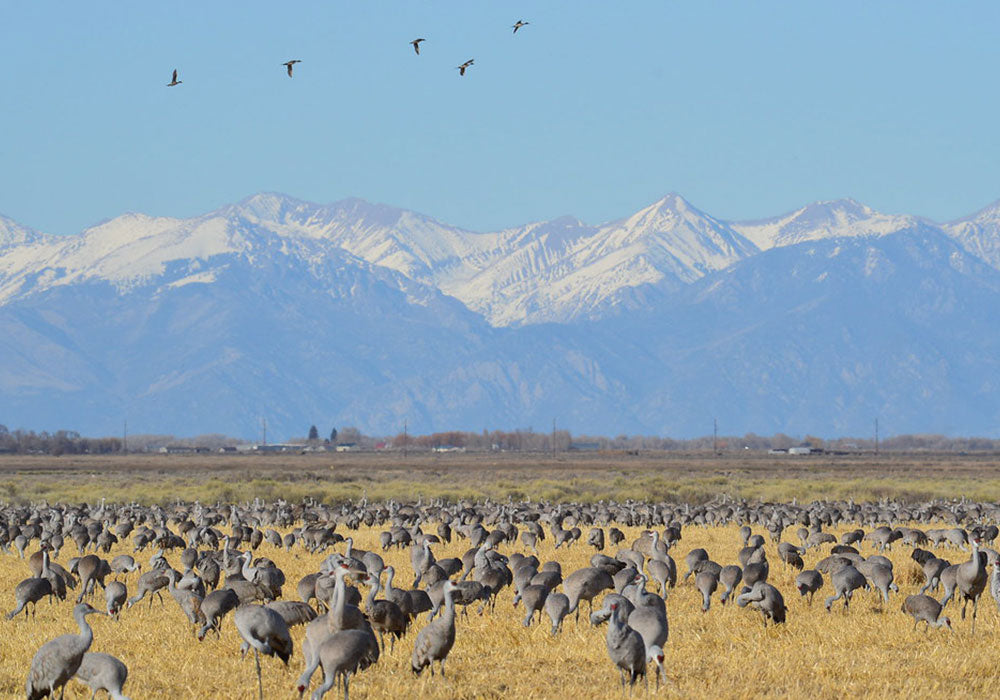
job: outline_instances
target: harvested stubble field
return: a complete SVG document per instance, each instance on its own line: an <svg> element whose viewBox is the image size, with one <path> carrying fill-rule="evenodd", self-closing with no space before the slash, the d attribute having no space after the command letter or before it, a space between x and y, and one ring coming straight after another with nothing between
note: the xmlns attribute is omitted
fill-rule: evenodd
<svg viewBox="0 0 1000 700"><path fill-rule="evenodd" d="M824 612L821 596L831 594L828 582L811 607L794 592L794 570L782 568L773 543L765 545L771 565L770 581L784 593L789 609L787 625L763 627L758 612L718 604L717 594L707 615L700 612L700 596L689 580L671 591L667 604L670 626L665 663L670 681L659 695L690 697L816 696L986 697L1000 692L1000 615L988 595L982 602L975 639L953 603L949 610L957 632L913 630L912 620L898 610L903 596L917 591L921 577L905 546L886 553L893 560L900 592L884 610L873 593L858 592L849 614ZM568 618L560 635L552 637L548 623L522 627L523 610L511 607L512 589L501 591L495 612L458 618L457 642L448 662L448 678L412 677L408 657L423 620L374 666L352 681L353 697L500 698L605 698L619 695L618 678L605 652L604 629L589 626L584 605L579 624ZM124 612L118 623L100 615L90 618L96 633L92 651L106 651L124 660L131 672L124 691L132 698L256 698L253 660L240 661L238 637L229 614L219 640L211 635L201 644L175 602L165 592L163 605L142 603ZM367 489L370 500L382 496L378 489L425 488L425 498L453 489L502 496L507 481L525 489L515 476L556 482L558 473L580 480L583 494L607 477L607 497L619 497L645 480L714 479L729 470L738 488L791 489L799 500L835 477L820 474L816 481L785 470L768 487L766 466L735 461L701 473L707 458L694 459L662 475L655 464L632 466L624 459L607 464L548 464L539 457L536 476L529 465L479 465L472 476L454 473L469 468L429 458L409 469L388 465L367 465L368 473L397 474L394 479L338 482ZM279 493L283 483L298 489L301 483L286 476L323 471L318 462L304 467L292 460L247 466L237 460L190 464L175 472L169 465L185 461L153 459L131 470L118 463L109 469L87 459L70 469L56 459L9 460L4 477L24 494L30 493L29 481L39 475L50 482L45 498L78 501L99 497L169 500L199 496L174 489L183 482L195 489L200 477L227 485L239 499L252 493L254 482L270 477ZM70 602L39 604L36 620L0 621L6 632L0 639L0 697L21 697L32 653L48 638L75 631ZM939 489L966 483L971 491L950 493L996 499L973 489L996 489L997 478L989 459L957 462L949 468L931 467L922 458L894 464L889 478L865 473L871 465L850 465L848 480L897 481L900 489L937 494ZM686 529L673 554L682 575L684 553L702 546L721 564L735 563L740 544L736 526ZM293 686L302 666L302 627L292 629L296 648L288 669L272 658L262 662L266 698L294 698ZM316 570L323 557L297 548L287 552L264 543L256 555L269 557L286 572L285 597L295 599L294 586L301 576ZM397 585L409 584L412 574L407 551L380 552L379 528L364 528L352 533L356 547L378 551L399 571ZM582 543L555 551L551 537L539 544L539 559L561 561L564 575L587 564L594 550ZM13 608L13 587L29 574L26 564L15 555L0 555L0 595L4 609ZM355 479L367 469L356 457L350 465L336 465L326 473ZM437 558L463 555L469 544L457 539L451 545L434 545ZM306 481L317 497L329 484L319 475ZM89 698L89 691L74 680L65 696ZM828 553L828 546L805 555L807 569ZM956 562L968 557L962 551L939 549L935 553ZM105 558L131 551L131 543L120 543ZM64 564L76 551L69 542L58 560ZM623 528L630 543L641 530ZM134 591L135 573L128 578L130 596ZM504 476L493 479L490 470L499 468ZM178 552L166 553L176 567ZM866 542L861 553L873 553Z"/></svg>
<svg viewBox="0 0 1000 700"><path fill-rule="evenodd" d="M736 451L719 456L703 453L556 453L435 454L359 453L288 455L246 455L0 456L0 500L19 502L38 501L98 501L101 497L147 504L176 500L237 501L253 498L315 499L321 501L404 499L538 500L592 502L608 498L700 503L722 494L735 498L770 501L898 498L911 501L961 497L986 501L1000 501L1000 455L984 454L962 455L920 454L781 456Z"/></svg>

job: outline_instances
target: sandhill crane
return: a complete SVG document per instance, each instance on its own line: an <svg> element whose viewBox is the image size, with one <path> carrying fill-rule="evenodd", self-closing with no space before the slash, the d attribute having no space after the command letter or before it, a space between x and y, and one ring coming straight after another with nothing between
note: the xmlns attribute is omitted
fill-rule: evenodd
<svg viewBox="0 0 1000 700"><path fill-rule="evenodd" d="M772 585L765 582L758 582L751 589L740 594L737 598L737 604L741 607L751 604L762 613L765 628L769 618L776 624L786 622L786 607L780 591Z"/></svg>
<svg viewBox="0 0 1000 700"><path fill-rule="evenodd" d="M442 617L427 624L418 634L411 657L411 667L414 673L419 675L425 667L430 667L432 676L434 675L433 662L439 661L442 676L445 675L444 663L455 642L455 614L453 594L458 587L452 581L446 581L443 588L444 592L445 611Z"/></svg>
<svg viewBox="0 0 1000 700"><path fill-rule="evenodd" d="M430 566L435 562L435 558L430 548L430 544L426 539L420 547L415 545L410 548L410 553L411 565L414 571L415 577L414 581L412 585L415 589L419 585L422 577Z"/></svg>
<svg viewBox="0 0 1000 700"><path fill-rule="evenodd" d="M862 573L851 565L847 565L834 572L831 577L831 582L836 595L828 597L825 602L826 611L830 612L834 601L844 599L844 611L847 612L854 590L868 586L867 581Z"/></svg>
<svg viewBox="0 0 1000 700"><path fill-rule="evenodd" d="M936 591L940 584L941 577L945 569L951 566L950 561L936 557L932 553L922 550L915 550L910 556L920 564L926 581L919 591L919 594L923 594L930 590ZM918 553L928 556L922 556L918 559Z"/></svg>
<svg viewBox="0 0 1000 700"><path fill-rule="evenodd" d="M869 559L859 564L857 568L869 581L871 586L875 588L882 596L884 604L888 605L889 591L899 592L898 586L894 583L894 577L892 567L880 562Z"/></svg>
<svg viewBox="0 0 1000 700"><path fill-rule="evenodd" d="M126 607L130 607L140 601L149 593L149 606L151 607L154 593L160 600L163 604L162 589L168 586L170 581L162 569L153 569L141 575L137 582L137 594L128 599Z"/></svg>
<svg viewBox="0 0 1000 700"><path fill-rule="evenodd" d="M394 642L405 634L409 625L409 619L395 603L387 600L376 600L376 597L381 590L380 576L368 576L368 582L371 587L366 602L366 613L373 630L378 633L381 648L384 652L384 633L390 633L390 650L394 650Z"/></svg>
<svg viewBox="0 0 1000 700"><path fill-rule="evenodd" d="M324 682L313 693L312 700L319 700L334 684L338 678L342 679L344 687L344 699L349 700L349 690L350 676L376 663L380 655L378 643L369 628L361 630L345 630L333 634L323 641L316 653L324 671ZM304 690L304 686L300 683L299 688L300 695Z"/></svg>
<svg viewBox="0 0 1000 700"><path fill-rule="evenodd" d="M552 623L551 633L555 635L560 631L563 620L568 613L570 604L567 596L562 593L550 592L546 598L545 607L545 611L549 616Z"/></svg>
<svg viewBox="0 0 1000 700"><path fill-rule="evenodd" d="M748 525L742 525L739 529L738 533L741 539L742 545L746 547L748 540L752 533L752 528Z"/></svg>
<svg viewBox="0 0 1000 700"><path fill-rule="evenodd" d="M520 596L523 601L526 613L523 622L524 627L530 626L535 613L537 612L540 620L544 609L551 589L549 585L532 583L520 589Z"/></svg>
<svg viewBox="0 0 1000 700"><path fill-rule="evenodd" d="M171 82L167 84L168 87L172 87L180 84L184 81L177 80L178 74L177 68L173 70L172 78Z"/></svg>
<svg viewBox="0 0 1000 700"><path fill-rule="evenodd" d="M736 586L742 581L742 569L736 565L727 565L722 568L718 577L719 581L725 588L720 597L720 601L724 606L732 595Z"/></svg>
<svg viewBox="0 0 1000 700"><path fill-rule="evenodd" d="M707 612L710 608L710 604L711 596L717 588L718 584L718 578L713 572L704 571L697 574L695 578L695 586L701 594L703 599L702 606L702 613Z"/></svg>
<svg viewBox="0 0 1000 700"><path fill-rule="evenodd" d="M134 571L141 570L141 564L135 561L133 557L126 554L122 554L113 558L110 565L112 571L115 575L126 574Z"/></svg>
<svg viewBox="0 0 1000 700"><path fill-rule="evenodd" d="M620 616L627 620L628 625L640 635L646 650L646 661L656 663L659 673L663 671L662 647L666 644L669 636L669 626L666 615L665 609L644 605L633 607L628 600L617 594L609 594L604 597L601 609L591 614L590 622L594 625L601 624L609 619L616 608Z"/></svg>
<svg viewBox="0 0 1000 700"><path fill-rule="evenodd" d="M92 614L106 614L85 603L80 603L74 607L74 618L80 630L80 635L67 634L57 637L42 645L35 654L32 660L26 684L26 693L28 700L39 700L47 696L54 697L56 688L62 693L67 682L78 670L84 656L93 641L93 631L85 618Z"/></svg>
<svg viewBox="0 0 1000 700"><path fill-rule="evenodd" d="M288 77L290 78L293 77L293 66L298 63L303 61L297 59L293 60L290 60L281 64L286 67Z"/></svg>
<svg viewBox="0 0 1000 700"><path fill-rule="evenodd" d="M41 569L38 576L26 579L17 584L15 591L16 607L5 616L10 621L24 609L26 618L28 614L27 606L30 602L32 618L35 614L35 608L38 601L47 596L51 599L53 592L52 584L49 578L49 565L48 552L43 550Z"/></svg>
<svg viewBox="0 0 1000 700"><path fill-rule="evenodd" d="M423 38L418 38L408 43L412 44L414 51L418 56L420 52L420 44L426 40Z"/></svg>
<svg viewBox="0 0 1000 700"><path fill-rule="evenodd" d="M519 20L513 26L512 24L513 30L512 34L516 34L519 29L531 23Z"/></svg>
<svg viewBox="0 0 1000 700"><path fill-rule="evenodd" d="M914 631L919 621L924 621L927 625L927 629L932 626L939 628L945 626L952 630L950 619L946 616L942 616L942 605L932 597L922 594L907 596L901 607L901 611L914 617Z"/></svg>
<svg viewBox="0 0 1000 700"><path fill-rule="evenodd" d="M82 661L76 673L76 678L91 688L93 698L99 690L105 690L112 700L129 700L122 692L122 688L128 677L128 670L125 664L114 656L104 653L86 652L83 657Z"/></svg>
<svg viewBox="0 0 1000 700"><path fill-rule="evenodd" d="M608 629L606 633L606 647L611 660L619 671L621 680L622 690L624 695L627 672L629 685L634 685L640 675L645 679L646 650L641 636L627 624L618 603L614 601L611 605L611 613Z"/></svg>
<svg viewBox="0 0 1000 700"><path fill-rule="evenodd" d="M981 539L975 535L971 540L972 550L970 560L959 565L956 575L956 586L962 599L961 620L965 619L967 603L971 600L973 605L971 631L974 635L978 606L978 601L986 587L987 581L987 574L985 561L986 554L980 551Z"/></svg>
<svg viewBox="0 0 1000 700"><path fill-rule="evenodd" d="M117 620L121 610L127 599L127 590L125 584L114 580L105 587L105 595L107 614Z"/></svg>
<svg viewBox="0 0 1000 700"><path fill-rule="evenodd" d="M460 71L460 76L464 76L467 68L474 64L474 59L470 59L456 68Z"/></svg>
<svg viewBox="0 0 1000 700"><path fill-rule="evenodd" d="M202 621L200 607L203 598L190 590L181 589L176 586L176 581L179 575L175 570L171 569L167 571L168 581L168 591L188 619L191 624L197 625Z"/></svg>
<svg viewBox="0 0 1000 700"><path fill-rule="evenodd" d="M77 599L78 603L83 601L84 597L88 596L95 589L95 583L100 585L102 589L105 587L104 578L112 572L109 564L105 561L96 555L91 554L85 556L80 559L77 565L77 571L80 578L81 586L82 590Z"/></svg>
<svg viewBox="0 0 1000 700"><path fill-rule="evenodd" d="M688 569L683 578L684 582L694 573L696 573L695 568L700 562L709 560L709 556L706 550L702 548L694 548L685 556L685 563Z"/></svg>
<svg viewBox="0 0 1000 700"><path fill-rule="evenodd" d="M411 616L415 615L412 610L410 597L405 590L396 588L392 585L395 573L394 567L388 565L385 569L386 579L385 595L387 600L395 603L404 613Z"/></svg>
<svg viewBox="0 0 1000 700"><path fill-rule="evenodd" d="M293 644L286 621L275 611L260 605L245 605L238 608L234 614L234 623L243 641L240 654L245 656L248 649L253 649L259 689L259 699L263 700L263 693L260 662L260 654L279 657L286 666L293 651Z"/></svg>
<svg viewBox="0 0 1000 700"><path fill-rule="evenodd" d="M209 592L201 602L200 611L205 621L203 626L199 629L197 636L199 640L203 640L209 629L215 630L218 636L222 620L228 612L237 608L240 603L239 598L235 592L228 588L224 588Z"/></svg>
<svg viewBox="0 0 1000 700"><path fill-rule="evenodd" d="M809 596L808 601L810 606L814 595L823 585L823 578L820 572L811 569L803 571L797 575L795 581L796 587L801 596Z"/></svg>
<svg viewBox="0 0 1000 700"><path fill-rule="evenodd" d="M603 591L615 588L612 577L606 572L600 569L589 567L575 571L564 580L563 587L569 600L570 606L568 612L575 612L577 622L579 618L579 604L581 600L587 600L591 611L593 611L593 598Z"/></svg>

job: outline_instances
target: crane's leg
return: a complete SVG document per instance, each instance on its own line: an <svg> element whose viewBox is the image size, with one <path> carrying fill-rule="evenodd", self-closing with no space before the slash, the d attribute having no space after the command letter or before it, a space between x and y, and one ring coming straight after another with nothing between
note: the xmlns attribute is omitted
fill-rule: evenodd
<svg viewBox="0 0 1000 700"><path fill-rule="evenodd" d="M261 673L261 669L258 649L254 648L254 654L256 670L258 680L259 694L259 700L263 700L262 680Z"/></svg>
<svg viewBox="0 0 1000 700"><path fill-rule="evenodd" d="M321 697L334 686L336 678L333 674L326 673L322 684L317 689L314 694L314 697Z"/></svg>
<svg viewBox="0 0 1000 700"><path fill-rule="evenodd" d="M978 596L973 599L972 624L972 635L976 634L975 633L975 627L977 615L978 601Z"/></svg>
<svg viewBox="0 0 1000 700"><path fill-rule="evenodd" d="M344 700L349 700L349 681L350 673L345 673L343 678L344 686Z"/></svg>

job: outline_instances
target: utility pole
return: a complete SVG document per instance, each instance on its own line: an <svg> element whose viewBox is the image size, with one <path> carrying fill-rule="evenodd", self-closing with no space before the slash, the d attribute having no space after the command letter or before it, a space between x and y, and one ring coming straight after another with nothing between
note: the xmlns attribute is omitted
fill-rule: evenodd
<svg viewBox="0 0 1000 700"><path fill-rule="evenodd" d="M407 421L404 421L404 437L403 442L404 460L408 454L408 425Z"/></svg>
<svg viewBox="0 0 1000 700"><path fill-rule="evenodd" d="M551 450L553 458L555 457L556 447L556 420L557 419L553 418L552 427Z"/></svg>
<svg viewBox="0 0 1000 700"><path fill-rule="evenodd" d="M266 432L267 428L267 424L266 417L261 417L262 439L262 445L265 446L267 445Z"/></svg>
<svg viewBox="0 0 1000 700"><path fill-rule="evenodd" d="M718 455L717 426L717 419L713 418L713 454Z"/></svg>
<svg viewBox="0 0 1000 700"><path fill-rule="evenodd" d="M123 421L123 441L122 452L127 454L128 450L127 443L127 419Z"/></svg>

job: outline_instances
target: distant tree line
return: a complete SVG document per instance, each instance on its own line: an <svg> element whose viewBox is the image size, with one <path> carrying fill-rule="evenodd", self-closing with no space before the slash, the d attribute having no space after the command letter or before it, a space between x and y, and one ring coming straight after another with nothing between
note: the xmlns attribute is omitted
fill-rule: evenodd
<svg viewBox="0 0 1000 700"><path fill-rule="evenodd" d="M333 428L328 437L320 438L318 428L311 426L307 438L291 438L290 443L324 443L334 445L352 445L363 450L381 449L418 451L452 447L474 451L564 452L572 449L616 451L710 451L714 448L721 451L784 449L796 446L807 446L833 451L873 451L876 445L873 437L858 438L846 437L826 439L811 435L796 437L781 433L765 436L749 433L742 436L708 436L686 439L621 434L613 437L597 435L572 434L567 430L536 432L531 429L467 431L447 431L424 434L399 433L390 437L367 436L355 427ZM248 441L219 434L208 434L185 438L160 434L128 435L126 445L121 437L89 438L70 430L48 431L10 430L0 423L0 454L108 454L125 452L149 452L170 446L206 448L212 451L247 443ZM977 437L952 437L936 434L911 434L887 437L879 441L878 450L888 452L1000 452L1000 439Z"/></svg>
<svg viewBox="0 0 1000 700"><path fill-rule="evenodd" d="M11 431L4 425L0 424L0 453L61 455L66 454L106 454L122 452L122 439L114 437L92 438L82 437L77 431L61 430L51 433L44 431L38 433L19 429Z"/></svg>

